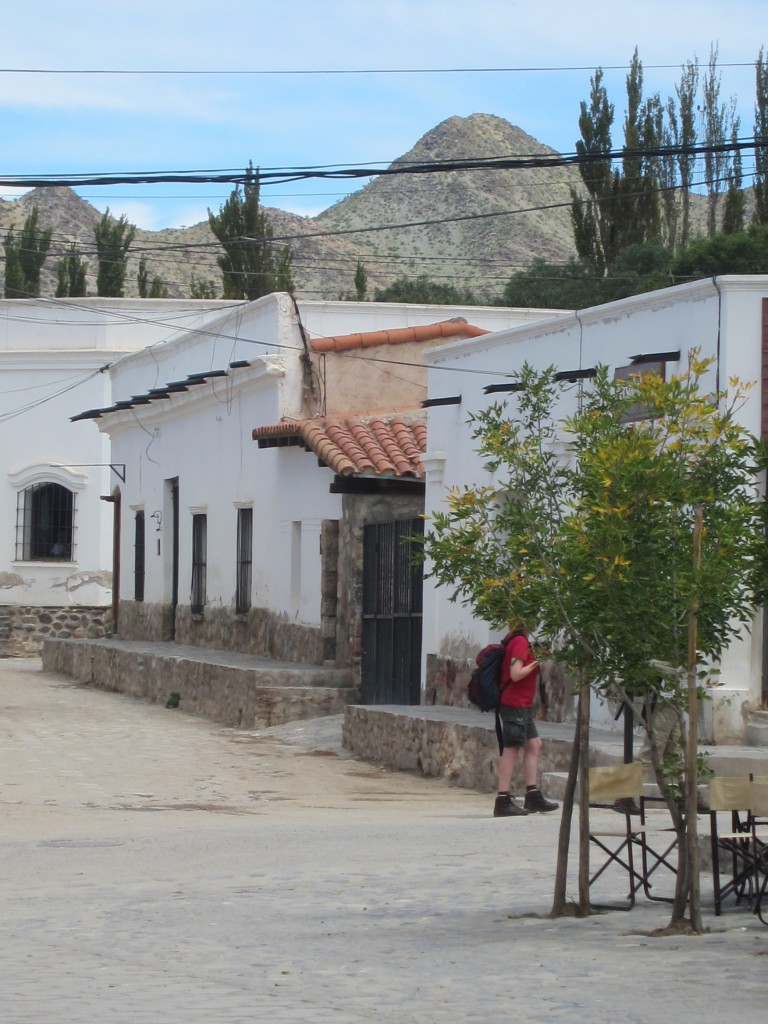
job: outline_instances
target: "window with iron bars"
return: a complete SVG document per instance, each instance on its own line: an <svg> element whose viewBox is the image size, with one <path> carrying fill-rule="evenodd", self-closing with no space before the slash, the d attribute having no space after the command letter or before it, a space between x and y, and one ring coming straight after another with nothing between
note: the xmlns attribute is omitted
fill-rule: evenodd
<svg viewBox="0 0 768 1024"><path fill-rule="evenodd" d="M19 492L17 498L16 543L16 560L68 561L73 558L74 546L75 494L59 483L44 482L32 485Z"/></svg>
<svg viewBox="0 0 768 1024"><path fill-rule="evenodd" d="M191 597L190 601L192 614L203 614L206 598L207 556L207 514L194 514L192 518L192 570Z"/></svg>
<svg viewBox="0 0 768 1024"><path fill-rule="evenodd" d="M251 606L252 570L252 550L253 510L249 508L239 508L237 518L237 546L235 610L237 614L246 614Z"/></svg>
<svg viewBox="0 0 768 1024"><path fill-rule="evenodd" d="M135 513L134 550L134 599L138 602L144 602L145 566L145 513L142 509Z"/></svg>

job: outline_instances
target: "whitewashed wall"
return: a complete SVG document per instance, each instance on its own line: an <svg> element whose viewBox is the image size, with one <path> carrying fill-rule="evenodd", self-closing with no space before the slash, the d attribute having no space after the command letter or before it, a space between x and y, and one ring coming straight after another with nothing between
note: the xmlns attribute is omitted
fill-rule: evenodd
<svg viewBox="0 0 768 1024"><path fill-rule="evenodd" d="M553 365L560 371L605 364L613 368L628 364L633 356L644 353L681 350L681 364L667 363L668 374L682 371L689 349L699 347L703 356L720 356L706 383L726 388L731 375L758 384L739 417L754 434L760 433L761 325L762 298L768 297L768 277L727 277L673 288L564 316L558 319L442 347L430 355L429 397L462 394L462 405L432 408L429 415L429 451L425 461L427 469L426 512L441 508L447 487L490 483L472 446L467 414L502 396L483 395L485 383L503 383L502 373L519 369L525 361L538 368ZM743 738L746 711L760 702L762 671L761 615L751 629L723 655L719 687L713 691L710 728L717 742L730 742ZM425 591L423 654L463 658L489 640L488 625L475 620L470 609L449 602L447 589L427 587ZM561 414L566 415L579 392L575 385L565 393ZM607 725L611 720L607 709L597 710L597 718ZM492 371L499 376L480 377L478 370ZM514 411L515 397L509 396L509 408Z"/></svg>
<svg viewBox="0 0 768 1024"><path fill-rule="evenodd" d="M49 607L104 606L111 602L112 539L112 509L100 497L109 494L120 481L108 467L112 460L109 442L89 421L72 423L69 418L89 409L111 404L111 380L106 368L127 352L158 343L178 333L181 326L203 325L207 318L220 315L221 303L86 298L74 300L0 300L0 376L3 394L0 400L0 519L0 603ZM57 482L73 490L76 497L74 547L71 560L54 562L15 560L17 493L32 483Z"/></svg>

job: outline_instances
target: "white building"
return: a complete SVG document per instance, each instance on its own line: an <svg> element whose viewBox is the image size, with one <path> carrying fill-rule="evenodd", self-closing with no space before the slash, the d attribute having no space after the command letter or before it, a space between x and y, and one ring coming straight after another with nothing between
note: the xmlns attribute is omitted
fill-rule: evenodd
<svg viewBox="0 0 768 1024"><path fill-rule="evenodd" d="M125 469L123 480L112 480L119 581L118 634L129 639L161 639L266 654L283 659L357 665L369 631L369 664L376 667L378 698L418 702L420 694L421 585L412 588L413 566L384 562L373 576L363 574L367 538L378 553L420 527L423 501L424 400L426 396L425 349L447 340L470 337L554 315L552 311L438 307L367 303L294 302L289 296L277 293L237 309L198 331L183 330L165 343L126 356L111 365L112 399L108 406L82 410L79 420L93 419L111 443L111 460ZM389 606L404 596L415 601L405 618ZM375 603L380 588L387 612Z"/></svg>
<svg viewBox="0 0 768 1024"><path fill-rule="evenodd" d="M111 404L110 364L125 353L161 342L181 329L202 329L207 319L233 303L85 298L81 299L0 301L0 461L3 469L0 490L0 534L5 538L0 563L0 653L32 653L43 635L91 634L107 629L112 596L112 514L100 497L109 494L123 470L112 461L108 438L69 419L86 408Z"/></svg>
<svg viewBox="0 0 768 1024"><path fill-rule="evenodd" d="M703 355L716 357L710 373L712 388L726 387L731 376L760 384L739 414L742 422L753 434L765 437L768 432L768 380L762 366L768 366L768 278L727 276L662 290L534 324L453 343L432 351L429 357L429 398L451 395L455 403L429 408L426 466L426 515L440 507L447 487L490 482L473 447L467 417L501 396L484 391L489 385L505 383L504 375L516 372L526 362L539 369L552 366L578 381L579 372L603 364L615 369L650 360L665 365L667 374L683 371L689 350L697 346ZM727 650L722 658L720 681L709 710L708 733L718 743L743 741L750 714L766 702L768 673L761 612L749 633ZM450 687L457 663L461 665L489 640L488 625L474 619L469 609L450 602L446 590L427 587L424 594L423 674L425 687L438 702L451 703ZM567 401L577 401L578 383L562 406L563 415L568 414Z"/></svg>

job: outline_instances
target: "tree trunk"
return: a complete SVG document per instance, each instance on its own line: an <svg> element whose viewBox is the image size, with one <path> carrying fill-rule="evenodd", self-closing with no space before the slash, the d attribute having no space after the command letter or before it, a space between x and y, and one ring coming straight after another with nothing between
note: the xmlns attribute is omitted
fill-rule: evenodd
<svg viewBox="0 0 768 1024"><path fill-rule="evenodd" d="M698 623L698 600L696 600L689 619L687 677L688 703L688 741L686 755L686 847L689 889L689 911L691 927L699 934L703 931L701 912L697 815L698 793L698 715L697 672L698 662L697 645ZM703 522L703 510L698 506L695 510L693 541L693 558L694 572L697 573L701 562Z"/></svg>
<svg viewBox="0 0 768 1024"><path fill-rule="evenodd" d="M589 811L589 752L590 702L591 691L582 674L579 704L579 717L578 721L579 737L579 856L578 886L579 892L579 911L582 916L587 916L591 910L589 887L590 872L589 859L590 845L589 834L590 830Z"/></svg>
<svg viewBox="0 0 768 1024"><path fill-rule="evenodd" d="M579 764L580 741L581 737L579 724L581 713L580 709L582 698L580 693L577 705L577 720L571 752L568 775L563 801L563 807L559 831L555 884L551 916L556 917L563 916L566 910L567 876L572 819Z"/></svg>

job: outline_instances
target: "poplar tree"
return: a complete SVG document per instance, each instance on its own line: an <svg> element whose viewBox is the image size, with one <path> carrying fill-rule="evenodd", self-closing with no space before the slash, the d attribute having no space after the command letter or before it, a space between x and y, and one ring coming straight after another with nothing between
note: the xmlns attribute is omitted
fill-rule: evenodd
<svg viewBox="0 0 768 1024"><path fill-rule="evenodd" d="M59 262L57 268L57 280L56 297L82 297L86 295L86 285L87 263L83 260L76 243L72 243L64 257Z"/></svg>
<svg viewBox="0 0 768 1024"><path fill-rule="evenodd" d="M754 134L756 144L755 149L755 169L754 184L755 206L753 217L754 222L760 224L768 224L768 63L762 46L756 62L756 92Z"/></svg>
<svg viewBox="0 0 768 1024"><path fill-rule="evenodd" d="M103 216L94 229L94 237L98 262L97 287L97 295L103 297L122 297L124 292L126 273L127 252L135 237L136 231L135 227L129 223L124 215L117 219L111 216L108 207Z"/></svg>
<svg viewBox="0 0 768 1024"><path fill-rule="evenodd" d="M40 296L40 275L50 247L52 235L52 229L41 230L38 225L39 208L36 204L27 216L20 231L8 230L4 242L6 261L5 284L5 298L35 298Z"/></svg>
<svg viewBox="0 0 768 1024"><path fill-rule="evenodd" d="M698 59L686 62L683 66L680 82L676 87L679 112L679 117L673 129L673 142L680 151L677 157L681 197L681 216L680 247L685 248L690 240L690 195L694 176L697 157L691 151L697 142L696 119L696 100L699 84L699 70Z"/></svg>
<svg viewBox="0 0 768 1024"><path fill-rule="evenodd" d="M289 246L277 251L272 241L273 231L259 202L259 180L251 162L247 168L242 190L237 186L217 215L208 210L209 225L225 252L216 259L222 272L223 298L253 300L275 291L293 292L294 284L292 277L292 251Z"/></svg>
<svg viewBox="0 0 768 1024"><path fill-rule="evenodd" d="M613 211L611 207L617 191L617 177L608 158L612 148L611 134L614 117L614 105L608 101L607 91L603 83L603 71L599 67L592 78L589 105L583 100L580 105L579 127L581 138L576 143L576 151L581 160L579 170L587 195L583 199L575 189L571 190L571 216L576 249L580 259L593 268L600 275L604 274L613 252Z"/></svg>

